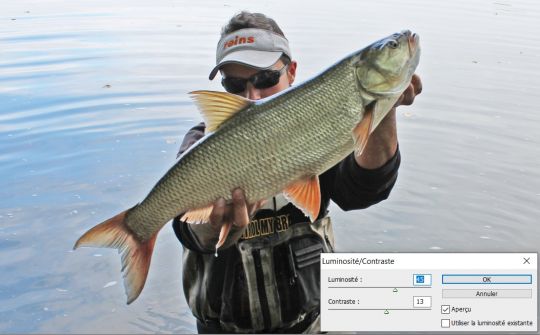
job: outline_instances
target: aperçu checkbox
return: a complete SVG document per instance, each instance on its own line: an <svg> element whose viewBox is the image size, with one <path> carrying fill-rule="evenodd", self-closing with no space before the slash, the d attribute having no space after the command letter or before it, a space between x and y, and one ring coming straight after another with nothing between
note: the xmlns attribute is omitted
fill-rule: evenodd
<svg viewBox="0 0 540 335"><path fill-rule="evenodd" d="M441 305L441 314L450 314L450 305Z"/></svg>

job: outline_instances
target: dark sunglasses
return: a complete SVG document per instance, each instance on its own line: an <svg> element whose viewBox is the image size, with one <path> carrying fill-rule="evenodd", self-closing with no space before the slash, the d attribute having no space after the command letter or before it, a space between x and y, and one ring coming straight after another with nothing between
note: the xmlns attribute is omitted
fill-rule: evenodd
<svg viewBox="0 0 540 335"><path fill-rule="evenodd" d="M279 81L282 74L286 71L287 65L285 65L279 70L263 70L256 73L248 78L226 77L222 78L221 82L226 91L235 94L240 93L245 91L248 81L252 83L255 88L260 89L264 89L269 88L276 85Z"/></svg>

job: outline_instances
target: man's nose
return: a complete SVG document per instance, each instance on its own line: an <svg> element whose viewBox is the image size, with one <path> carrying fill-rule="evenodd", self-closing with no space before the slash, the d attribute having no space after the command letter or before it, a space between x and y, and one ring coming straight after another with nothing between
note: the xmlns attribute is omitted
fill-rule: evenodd
<svg viewBox="0 0 540 335"><path fill-rule="evenodd" d="M252 100L257 100L261 99L261 93L259 89L255 88L251 82L248 82L246 87L245 94L244 96L249 99Z"/></svg>

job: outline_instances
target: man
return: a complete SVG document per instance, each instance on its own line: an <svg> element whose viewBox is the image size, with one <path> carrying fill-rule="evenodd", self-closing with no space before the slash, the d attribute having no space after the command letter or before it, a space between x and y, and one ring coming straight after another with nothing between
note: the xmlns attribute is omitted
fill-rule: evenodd
<svg viewBox="0 0 540 335"><path fill-rule="evenodd" d="M320 301L319 265L320 253L334 251L332 226L326 212L331 199L344 210L365 208L387 198L396 180L400 159L397 141L395 107L372 134L362 155L354 153L320 176L321 209L314 223L280 194L270 199L260 208L246 203L242 189L232 190L232 204L226 204L223 198L216 201L208 223L196 225L185 224L176 218L173 223L174 230L184 247L183 262L183 274L184 292L189 305L196 318L199 333L252 332L312 333L320 331ZM297 64L292 58L288 42L276 22L262 14L242 12L233 17L223 29L216 56L217 64L210 74L212 80L220 70L225 91L255 100L271 96L291 86L295 79ZM411 84L396 105L411 104L421 89L420 79L414 75ZM188 132L180 148L180 154L204 135L204 124L199 124ZM222 225L232 223L232 228L218 256L214 256L214 250Z"/></svg>

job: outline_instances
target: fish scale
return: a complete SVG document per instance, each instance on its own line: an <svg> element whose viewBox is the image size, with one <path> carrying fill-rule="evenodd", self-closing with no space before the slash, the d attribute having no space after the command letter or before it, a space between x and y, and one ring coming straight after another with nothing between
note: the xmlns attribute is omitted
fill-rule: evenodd
<svg viewBox="0 0 540 335"><path fill-rule="evenodd" d="M345 157L354 149L351 131L362 117L362 101L359 97L358 87L346 61L327 72L324 77L325 84L334 87L323 95L312 87L320 84L315 80L265 103L255 105L240 112L186 155L171 169L181 171L184 178L175 178L180 173L170 172L165 175L156 188L156 192L152 193L130 213L128 226L137 225L142 221L147 228L140 238L147 238L171 218L189 209L207 206L220 197L230 200L231 190L237 187L243 188L247 199L252 202L272 196L285 188L292 176L299 178L305 175L318 175ZM260 169L259 154L274 162L271 169ZM163 215L149 217L146 213L155 213L159 207ZM294 107L281 101L295 99ZM282 148L277 152L266 149L270 147ZM204 164L208 159L215 164ZM339 111L339 113L330 113L326 111ZM163 190L176 190L169 193ZM341 148L336 153L336 146Z"/></svg>

